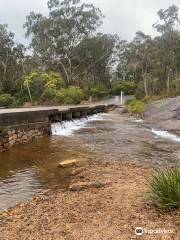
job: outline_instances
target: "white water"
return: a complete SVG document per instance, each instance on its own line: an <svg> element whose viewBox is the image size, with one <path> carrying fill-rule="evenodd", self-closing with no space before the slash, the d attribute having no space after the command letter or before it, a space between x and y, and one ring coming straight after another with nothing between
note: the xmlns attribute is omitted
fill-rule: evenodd
<svg viewBox="0 0 180 240"><path fill-rule="evenodd" d="M105 121L104 116L108 115L106 114L97 114L95 115L89 116L88 118L84 118L70 121L65 121L56 123L52 123L51 125L52 135L59 136L69 136L73 134L74 132L75 131L84 128L86 128L87 123L93 121Z"/></svg>
<svg viewBox="0 0 180 240"><path fill-rule="evenodd" d="M142 119L135 119L137 120L132 120L132 122L139 123L144 123L144 120Z"/></svg>
<svg viewBox="0 0 180 240"><path fill-rule="evenodd" d="M157 136L161 138L169 140L180 143L180 137L179 137L174 134L169 133L168 131L158 130L152 129L152 133L153 133Z"/></svg>

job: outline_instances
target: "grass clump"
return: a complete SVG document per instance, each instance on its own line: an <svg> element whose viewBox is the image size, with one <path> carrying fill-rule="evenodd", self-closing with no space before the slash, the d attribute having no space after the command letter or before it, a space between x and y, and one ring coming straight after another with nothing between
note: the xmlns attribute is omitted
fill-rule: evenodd
<svg viewBox="0 0 180 240"><path fill-rule="evenodd" d="M159 207L163 209L170 209L179 208L180 206L180 169L176 167L173 168L162 171L162 169L152 176L152 178L149 184L149 193L151 198L155 204Z"/></svg>
<svg viewBox="0 0 180 240"><path fill-rule="evenodd" d="M143 102L139 100L135 100L131 101L128 105L128 111L132 114L137 114L141 115L143 114L145 110L145 106L144 102Z"/></svg>

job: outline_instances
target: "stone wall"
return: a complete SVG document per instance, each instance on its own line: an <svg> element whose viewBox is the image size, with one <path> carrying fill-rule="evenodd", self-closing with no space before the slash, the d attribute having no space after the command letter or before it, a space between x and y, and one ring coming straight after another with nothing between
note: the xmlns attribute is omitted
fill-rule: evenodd
<svg viewBox="0 0 180 240"><path fill-rule="evenodd" d="M38 138L40 138L46 135L50 135L51 134L51 130L50 126L46 124L46 126L37 126L35 125L30 127L23 126L25 127L12 127L7 129L1 130L0 139L0 151L3 151L13 146L21 144L25 144L34 140Z"/></svg>

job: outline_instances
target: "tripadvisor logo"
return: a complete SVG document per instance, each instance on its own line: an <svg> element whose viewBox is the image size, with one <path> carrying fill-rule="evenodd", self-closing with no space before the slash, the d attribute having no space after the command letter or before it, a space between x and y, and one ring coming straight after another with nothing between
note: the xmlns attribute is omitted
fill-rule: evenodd
<svg viewBox="0 0 180 240"><path fill-rule="evenodd" d="M136 236L140 238L143 234L155 235L156 234L173 234L174 232L174 230L172 229L164 229L166 228L162 229L150 229L144 228L144 229L140 227L137 227L135 230L135 232Z"/></svg>
<svg viewBox="0 0 180 240"><path fill-rule="evenodd" d="M137 236L142 236L143 234L143 229L141 227L137 227L135 230L136 237Z"/></svg>

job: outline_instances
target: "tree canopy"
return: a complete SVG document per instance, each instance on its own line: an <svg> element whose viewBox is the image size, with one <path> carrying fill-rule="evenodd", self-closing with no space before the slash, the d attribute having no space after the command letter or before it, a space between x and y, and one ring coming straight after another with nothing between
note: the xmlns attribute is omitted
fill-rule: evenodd
<svg viewBox="0 0 180 240"><path fill-rule="evenodd" d="M49 15L45 16L40 13L30 12L24 24L25 35L30 41L28 50L21 44L15 42L14 34L8 30L8 24L0 24L0 95L7 106L7 102L13 105L21 105L28 101L44 104L58 104L67 102L72 104L71 97L77 103L84 99L85 101L91 95L99 97L103 97L114 94L119 94L121 90L131 94L135 94L139 99L153 95L173 96L180 93L180 25L179 10L177 6L173 5L166 9L160 9L157 13L157 21L151 25L157 32L157 36L153 37L139 31L135 35L134 39L130 42L117 35L100 33L99 28L103 22L104 17L100 9L91 4L86 4L78 0L48 0Z"/></svg>

